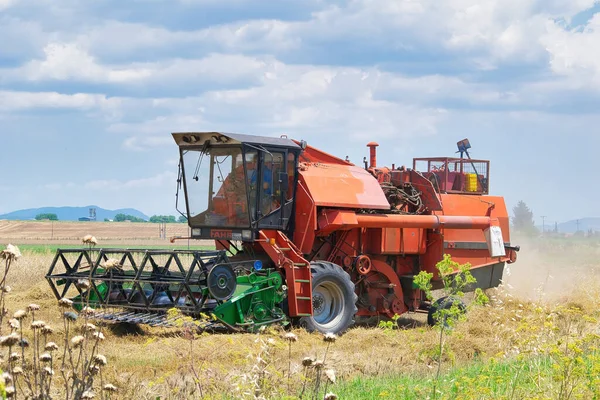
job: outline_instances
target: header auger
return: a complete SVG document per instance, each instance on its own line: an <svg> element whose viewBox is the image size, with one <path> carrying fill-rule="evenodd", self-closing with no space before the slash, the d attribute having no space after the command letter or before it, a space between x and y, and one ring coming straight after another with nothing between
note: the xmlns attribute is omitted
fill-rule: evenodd
<svg viewBox="0 0 600 400"><path fill-rule="evenodd" d="M354 323L356 318L379 316L390 317L410 311L428 311L432 306L413 284L413 277L423 270L434 274L434 289L442 285L434 266L447 254L460 263L469 262L478 287L484 289L499 286L505 263L515 262L518 248L510 243L509 218L503 197L489 195L489 161L471 159L467 139L458 143L460 158L415 158L412 168L377 166L377 143L369 143L370 155L361 167L295 140L213 132L173 133L180 152L178 199L183 197L192 239L210 239L215 241L215 251L97 249L59 250L46 277L57 298L67 297L96 310L96 318L154 325L168 325L173 322L167 310L174 309L203 321L204 326L220 325L233 330L252 330L265 325L291 322L319 332L341 333Z"/></svg>

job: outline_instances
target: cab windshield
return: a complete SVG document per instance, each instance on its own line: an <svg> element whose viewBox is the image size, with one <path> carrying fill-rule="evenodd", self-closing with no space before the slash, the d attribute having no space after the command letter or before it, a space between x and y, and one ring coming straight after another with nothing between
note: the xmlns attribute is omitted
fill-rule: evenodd
<svg viewBox="0 0 600 400"><path fill-rule="evenodd" d="M209 147L205 149L186 150L182 152L184 165L186 192L190 223L195 226L222 227L250 227L250 216L248 206L247 186L243 155L241 147ZM257 156L251 152L246 154L247 161L251 162Z"/></svg>

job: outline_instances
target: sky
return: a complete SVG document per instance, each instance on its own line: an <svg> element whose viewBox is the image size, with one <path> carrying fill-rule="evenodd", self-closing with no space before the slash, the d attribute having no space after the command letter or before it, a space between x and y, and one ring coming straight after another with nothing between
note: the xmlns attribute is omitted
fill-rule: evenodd
<svg viewBox="0 0 600 400"><path fill-rule="evenodd" d="M504 196L510 209L521 199L531 207L538 224L545 215L546 223L599 215L600 186L597 182L600 142L600 4L594 0L270 0L95 0L0 0L0 213L40 206L84 206L92 204L111 209L133 207L147 214L174 214L178 150L169 133L180 131L219 131L271 136L287 135L359 164L368 153L366 142L379 141L379 164L411 165L413 157L454 156L458 140L470 138L473 157L491 160L491 193Z"/></svg>

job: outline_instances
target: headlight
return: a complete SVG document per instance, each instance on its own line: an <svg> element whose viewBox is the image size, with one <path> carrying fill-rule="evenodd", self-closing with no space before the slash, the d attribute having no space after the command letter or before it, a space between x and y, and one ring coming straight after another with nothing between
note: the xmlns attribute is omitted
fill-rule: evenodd
<svg viewBox="0 0 600 400"><path fill-rule="evenodd" d="M253 238L252 231L250 230L243 230L242 233L242 239L245 240L252 240Z"/></svg>
<svg viewBox="0 0 600 400"><path fill-rule="evenodd" d="M193 228L191 231L192 236L201 236L201 229L199 228Z"/></svg>

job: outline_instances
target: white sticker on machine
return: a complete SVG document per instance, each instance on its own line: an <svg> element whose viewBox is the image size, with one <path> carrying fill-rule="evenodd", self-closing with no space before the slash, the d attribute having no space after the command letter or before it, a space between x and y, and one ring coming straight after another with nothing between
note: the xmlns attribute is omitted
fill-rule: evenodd
<svg viewBox="0 0 600 400"><path fill-rule="evenodd" d="M491 257L502 257L506 255L501 227L497 226L492 226L484 231Z"/></svg>

